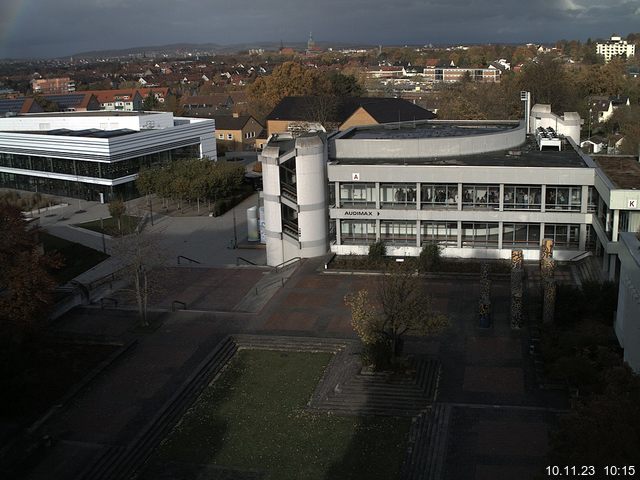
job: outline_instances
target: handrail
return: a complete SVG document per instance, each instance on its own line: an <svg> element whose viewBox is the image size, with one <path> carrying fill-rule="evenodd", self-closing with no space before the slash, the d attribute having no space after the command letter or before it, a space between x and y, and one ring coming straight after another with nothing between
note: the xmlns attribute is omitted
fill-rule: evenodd
<svg viewBox="0 0 640 480"><path fill-rule="evenodd" d="M87 286L89 290L93 290L97 287L107 282L111 283L116 280L116 279L122 272L129 267L123 267L115 271L105 275L89 283Z"/></svg>
<svg viewBox="0 0 640 480"><path fill-rule="evenodd" d="M240 256L236 257L236 266L238 266L240 261L243 261L247 263L248 264L256 266L257 264L253 262L242 257L238 257Z"/></svg>
<svg viewBox="0 0 640 480"><path fill-rule="evenodd" d="M176 304L182 307L183 311L187 309L187 304L184 302L176 300L173 300L171 308L174 313L176 310Z"/></svg>
<svg viewBox="0 0 640 480"><path fill-rule="evenodd" d="M258 295L259 291L263 290L280 282L280 286L283 287L285 282L285 279L286 278L282 277L278 279L265 285L255 287L255 294Z"/></svg>
<svg viewBox="0 0 640 480"><path fill-rule="evenodd" d="M110 302L117 308L118 304L118 300L113 298L108 297L104 297L100 299L101 310L105 308L105 301L109 301Z"/></svg>
<svg viewBox="0 0 640 480"><path fill-rule="evenodd" d="M294 257L274 267L274 271L277 272L282 270L291 264L301 261L301 257Z"/></svg>
<svg viewBox="0 0 640 480"><path fill-rule="evenodd" d="M569 259L569 262L576 262L583 259L584 258L588 258L588 257L593 255L594 254L590 251L585 251Z"/></svg>
<svg viewBox="0 0 640 480"><path fill-rule="evenodd" d="M190 264L191 263L201 264L202 263L198 261L182 255L178 255L180 256L177 256L177 264L180 265L180 259L188 260Z"/></svg>

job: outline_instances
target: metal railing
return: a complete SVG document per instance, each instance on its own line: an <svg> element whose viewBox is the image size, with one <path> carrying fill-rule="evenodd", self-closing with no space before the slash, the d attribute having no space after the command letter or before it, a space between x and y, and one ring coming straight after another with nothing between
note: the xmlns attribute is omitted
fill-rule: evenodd
<svg viewBox="0 0 640 480"><path fill-rule="evenodd" d="M107 303L111 303L111 306L112 304L114 308L117 308L118 304L118 300L113 298L107 297L105 297L100 299L100 303L101 309L104 309L105 307L105 302Z"/></svg>
<svg viewBox="0 0 640 480"><path fill-rule="evenodd" d="M593 255L593 252L589 251L585 251L569 259L569 262L577 262L585 258L587 258Z"/></svg>
<svg viewBox="0 0 640 480"><path fill-rule="evenodd" d="M181 265L181 259L186 260L190 263L189 264L195 263L196 264L200 264L202 263L198 261L182 255L178 255L180 256L177 256L177 264L180 265Z"/></svg>
<svg viewBox="0 0 640 480"><path fill-rule="evenodd" d="M301 257L294 257L274 267L274 272L278 272L283 270L289 266L295 264L293 263L301 262Z"/></svg>
<svg viewBox="0 0 640 480"><path fill-rule="evenodd" d="M186 310L187 308L187 304L184 302L176 300L175 299L172 303L171 308L172 312L174 312L178 309L176 307L178 306L182 308L182 310Z"/></svg>
<svg viewBox="0 0 640 480"><path fill-rule="evenodd" d="M236 266L239 266L241 260L242 261L247 263L248 264L256 266L257 264L253 262L242 257L236 257Z"/></svg>

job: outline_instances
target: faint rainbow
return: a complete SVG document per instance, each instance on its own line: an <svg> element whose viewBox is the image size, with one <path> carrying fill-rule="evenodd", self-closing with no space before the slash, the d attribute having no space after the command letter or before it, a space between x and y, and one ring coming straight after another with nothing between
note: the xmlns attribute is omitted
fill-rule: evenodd
<svg viewBox="0 0 640 480"><path fill-rule="evenodd" d="M4 46L10 37L19 22L19 18L22 13L26 11L26 5L30 0L7 0L0 16L0 47Z"/></svg>

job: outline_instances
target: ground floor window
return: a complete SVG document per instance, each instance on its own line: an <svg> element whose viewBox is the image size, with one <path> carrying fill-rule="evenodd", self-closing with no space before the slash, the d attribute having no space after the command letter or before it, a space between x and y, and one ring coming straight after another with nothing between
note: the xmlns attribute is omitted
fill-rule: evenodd
<svg viewBox="0 0 640 480"><path fill-rule="evenodd" d="M498 223L462 223L462 247L481 248L497 248L498 246L499 227Z"/></svg>
<svg viewBox="0 0 640 480"><path fill-rule="evenodd" d="M363 244L367 245L376 242L376 225L375 221L353 220L341 220L340 228L341 236L341 240L343 244Z"/></svg>
<svg viewBox="0 0 640 480"><path fill-rule="evenodd" d="M8 188L41 193L56 196L82 199L90 201L100 201L100 195L102 192L104 201L108 202L115 198L120 198L127 200L138 197L139 194L133 181L118 185L113 187L88 183L15 174L0 172L0 188Z"/></svg>
<svg viewBox="0 0 640 480"><path fill-rule="evenodd" d="M416 221L380 221L380 239L388 244L395 245L416 245Z"/></svg>
<svg viewBox="0 0 640 480"><path fill-rule="evenodd" d="M445 246L457 246L458 226L457 222L421 222L421 244L430 243L436 243Z"/></svg>
<svg viewBox="0 0 640 480"><path fill-rule="evenodd" d="M555 247L569 249L578 249L579 245L579 225L575 224L545 224L545 238L553 239Z"/></svg>
<svg viewBox="0 0 640 480"><path fill-rule="evenodd" d="M512 246L519 247L528 247L537 248L540 244L540 224L514 223L503 223L503 247L508 247Z"/></svg>

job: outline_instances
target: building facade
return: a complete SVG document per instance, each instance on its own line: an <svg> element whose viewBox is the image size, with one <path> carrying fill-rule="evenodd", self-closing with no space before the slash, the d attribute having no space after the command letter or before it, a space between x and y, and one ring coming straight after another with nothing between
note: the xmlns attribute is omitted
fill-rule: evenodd
<svg viewBox="0 0 640 480"><path fill-rule="evenodd" d="M0 119L0 187L18 189L104 202L116 197L128 199L138 196L135 181L141 168L154 166L185 158L216 158L215 131L214 120L175 118L171 113L157 112L139 113L75 112L21 115Z"/></svg>
<svg viewBox="0 0 640 480"><path fill-rule="evenodd" d="M635 44L629 44L626 40L622 40L620 36L612 36L609 41L602 43L596 43L596 53L599 55L603 55L605 62L609 62L613 57L622 56L627 58L635 56Z"/></svg>
<svg viewBox="0 0 640 480"><path fill-rule="evenodd" d="M426 121L353 128L331 135L321 150L319 142L314 154L299 155L296 138L279 136L268 143L262 154L266 217L269 231L267 238L267 262L274 265L296 256L309 256L306 246L327 244L326 250L318 246L317 255L330 251L340 254L366 254L371 243L380 240L386 242L388 255L415 257L426 243L435 243L442 247L443 256L462 258L509 258L512 249L522 249L526 260L538 260L542 239L554 239L554 258L567 261L590 252L601 258L603 271L613 279L620 270L617 255L619 233L640 227L640 189L623 188L610 180L604 168L580 150L570 136L555 135L550 128L537 127L534 134L527 134L526 122ZM311 232L301 226L299 216L312 210L316 216ZM327 183L325 203L315 197L299 202L313 188L320 189ZM311 164L316 165L313 179L305 169ZM303 189L298 178L303 175L306 183ZM319 228L328 233L324 240L320 234ZM319 167L326 156L326 170Z"/></svg>

